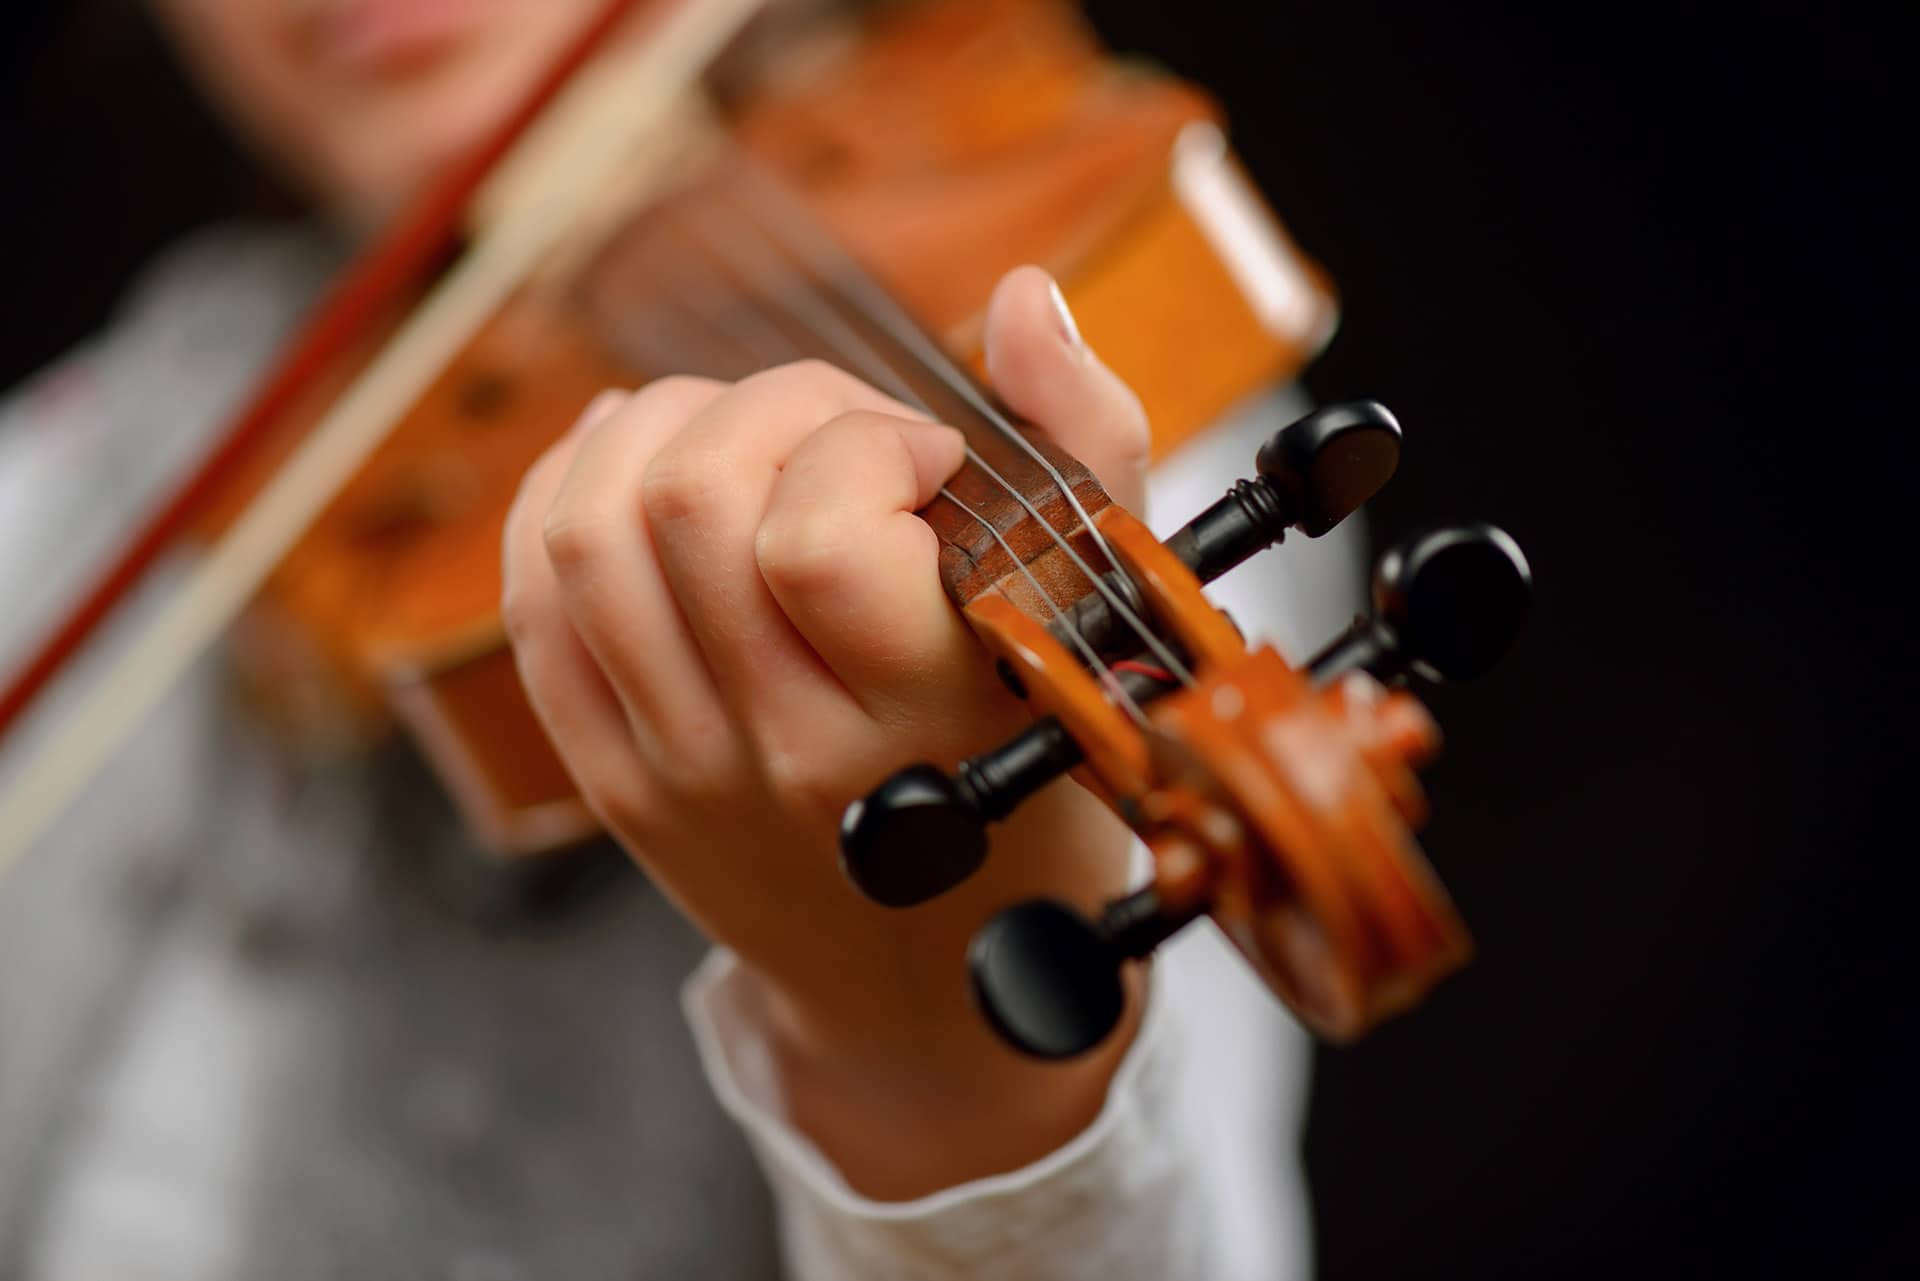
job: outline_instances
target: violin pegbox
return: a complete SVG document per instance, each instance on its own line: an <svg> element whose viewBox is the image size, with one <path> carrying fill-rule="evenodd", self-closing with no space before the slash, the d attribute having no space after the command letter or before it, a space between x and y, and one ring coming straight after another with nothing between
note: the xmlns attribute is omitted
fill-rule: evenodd
<svg viewBox="0 0 1920 1281"><path fill-rule="evenodd" d="M1006 818L1021 802L1083 763L1081 741L1055 716L1040 714L1032 727L1003 747L963 762L952 777L931 764L903 769L847 809L842 828L843 867L852 883L874 902L904 908L935 897L966 879L987 857L987 824ZM1390 412L1374 402L1349 402L1324 407L1276 432L1256 454L1257 477L1239 482L1222 498L1168 539L1165 547L1198 579L1209 582L1282 539L1290 528L1317 538L1366 501L1390 478L1397 464L1401 431ZM1042 673L1080 669L1080 649L1117 662L1137 656L1142 642L1105 594L1089 590L1042 629L1055 645L1034 633L1004 600L986 597L967 607L969 618L1000 656L1017 694L1034 703L1019 670L1029 666ZM1142 704L1173 685L1148 674L1152 668L1123 667L1110 674L1130 698ZM1137 615L1146 605L1134 581L1117 567L1103 576L1105 588ZM1100 689L1077 705L1118 736L1120 710L1096 711L1112 691ZM1029 663L1037 644L1052 661Z"/></svg>
<svg viewBox="0 0 1920 1281"><path fill-rule="evenodd" d="M1374 580L1375 614L1358 620L1305 666L1295 669L1268 646L1249 649L1230 621L1206 600L1201 585L1295 529L1314 537L1334 527L1392 475L1400 429L1383 407L1365 403L1331 406L1278 432L1258 454L1259 479L1242 482L1163 545L1122 508L1105 509L1095 523L1116 564L1094 591L1047 625L997 595L975 599L966 613L1036 714L1035 724L1007 745L962 763L952 776L924 764L899 773L848 810L842 833L844 865L854 883L879 902L901 907L935 896L969 876L987 856L987 825L1069 770L1133 826L1154 858L1152 880L1090 920L1062 903L1035 901L1008 907L979 930L969 956L974 991L987 1020L1015 1047L1043 1058L1076 1056L1107 1037L1125 1010L1122 970L1201 914L1209 914L1306 1025L1332 1040L1348 1040L1415 1001L1471 952L1465 928L1410 834L1426 810L1414 770L1438 750L1438 732L1417 700L1384 684L1412 670L1433 678L1478 675L1512 642L1531 598L1527 563L1507 536L1485 525L1442 530L1410 541L1381 558Z"/></svg>

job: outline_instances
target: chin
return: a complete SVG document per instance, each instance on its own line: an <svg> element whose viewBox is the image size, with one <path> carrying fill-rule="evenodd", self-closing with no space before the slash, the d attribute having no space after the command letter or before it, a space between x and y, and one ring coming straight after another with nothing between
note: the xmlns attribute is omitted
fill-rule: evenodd
<svg viewBox="0 0 1920 1281"><path fill-rule="evenodd" d="M311 126L331 162L324 166L322 193L327 202L343 209L356 224L375 223L392 212L485 139L540 74L551 39L565 32L542 28L520 41L475 39L428 70L410 76L328 85L324 97L338 109L314 119Z"/></svg>
<svg viewBox="0 0 1920 1281"><path fill-rule="evenodd" d="M415 115L406 122L407 127L384 130L379 141L353 148L350 154L340 156L318 184L321 199L351 225L369 230L385 223L484 139L491 123L477 118L462 126L449 126L450 115L427 117ZM422 127L423 118L433 120L431 127Z"/></svg>

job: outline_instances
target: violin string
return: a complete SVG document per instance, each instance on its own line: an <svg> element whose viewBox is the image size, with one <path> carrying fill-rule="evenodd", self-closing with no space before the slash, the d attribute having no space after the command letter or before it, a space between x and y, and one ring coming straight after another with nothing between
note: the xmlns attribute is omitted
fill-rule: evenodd
<svg viewBox="0 0 1920 1281"><path fill-rule="evenodd" d="M1047 531L1052 539L1072 560L1093 587L1122 615L1142 641L1180 681L1189 685L1194 684L1193 675L1087 564L1035 506L993 466L968 445L968 458ZM1041 594L1061 623L1061 630L1072 637L1102 681L1132 707L1132 701L1106 664L1095 656L1077 629L1065 618L1052 596L1041 590ZM880 367L889 381L900 382L899 376L885 358L821 303L809 296L811 308L830 317L836 327L866 353L868 368ZM981 514L961 501L944 485L940 492L967 514L981 524L1019 568L1024 577L1039 591L1039 584L1029 568L1015 553L997 528ZM938 370L929 367L928 372L953 387L952 377L943 378ZM932 411L920 397L912 396L913 400L932 416ZM1011 427L1001 426L1002 435L1011 433ZM969 392L973 389L963 378L961 383ZM1057 478L1058 474L1049 466L1048 471ZM1024 444L1024 437L1012 434ZM1109 551L1109 559L1119 565ZM977 405L977 396L969 398ZM918 336L917 326L911 330ZM913 324L903 316L904 323Z"/></svg>
<svg viewBox="0 0 1920 1281"><path fill-rule="evenodd" d="M1149 726L1144 711L1118 678L1113 669L1099 655L1044 588L1030 569L1018 556L1001 532L987 519L943 485L938 493L982 526L1016 566L1036 593L1046 602L1060 625L1060 632L1068 637L1109 695L1139 727L1145 728Z"/></svg>
<svg viewBox="0 0 1920 1281"><path fill-rule="evenodd" d="M785 233L787 243L809 259L824 288L835 278L845 279L860 298L847 297L847 304L918 360L923 368L971 405L1003 438L1010 440L1045 470L1111 565L1124 578L1128 573L1058 469L980 393L971 381L853 258L810 227L804 208L748 159L740 168L757 189L778 197L795 215L787 223L767 217L762 223ZM1191 671L1106 581L1096 573L1035 505L969 445L967 456L1033 517L1154 657L1188 687L1196 683Z"/></svg>
<svg viewBox="0 0 1920 1281"><path fill-rule="evenodd" d="M861 300L857 309L921 362L922 366L945 384L1046 471L1110 563L1120 565L1089 515L1057 468L1000 413L972 382L848 253L811 228L810 213L754 160L739 152L738 171L765 203L780 203L785 217L763 219L765 226L783 233L789 246L797 248L823 282L843 277Z"/></svg>
<svg viewBox="0 0 1920 1281"><path fill-rule="evenodd" d="M716 209L698 226L687 229L712 254L731 267L743 280L756 281L766 289L769 302L778 298L804 330L842 357L860 365L862 375L902 402L937 420L933 410L888 361L812 291L800 287L782 295L770 286L783 269L778 256L764 240L756 241L738 212ZM733 235L725 237L714 223L730 220Z"/></svg>
<svg viewBox="0 0 1920 1281"><path fill-rule="evenodd" d="M766 250L753 251L746 224L736 218L734 244L714 230L713 222L677 229L747 280L757 276L769 306L784 298L784 307L809 335L824 343L828 351L860 367L858 371L872 382L890 384L898 392L897 398L935 419L932 409L891 364L815 295L802 287L783 294L770 287L782 268L777 256ZM1138 725L1146 726L1145 714L1105 662L1068 618L1066 613L992 523L943 485L939 493L986 530L1060 624L1060 629L1115 700ZM691 310L696 304L683 294L676 300ZM793 357L807 354L796 344L788 343ZM777 332L777 327L760 315L767 332Z"/></svg>
<svg viewBox="0 0 1920 1281"><path fill-rule="evenodd" d="M802 331L876 385L883 385L898 399L935 420L938 416L891 362L837 313L797 269L776 252L771 241L737 211L709 207L698 222L673 212L662 217L662 230L719 263L766 300L764 306L781 305ZM1060 630L1079 651L1089 668L1129 714L1144 723L1144 715L1118 679L992 522L942 485L940 493L987 531L1058 621ZM736 325L724 324L701 299L710 293L690 285L685 276L695 258L661 254L655 267L682 308L738 346L749 347ZM779 335L779 327L763 312L747 308L739 315L751 318L763 341L751 345L768 364L808 354L796 343ZM1002 475L969 447L969 457L1065 547L1065 542L1039 512ZM1094 582L1090 569L1075 555L1075 564ZM783 291L778 284L789 277L795 287ZM660 270L667 261L674 263L671 271ZM1168 666L1181 671L1176 660Z"/></svg>
<svg viewBox="0 0 1920 1281"><path fill-rule="evenodd" d="M745 354L747 361L719 372L730 377L786 362L796 348L767 316L755 308L721 308L711 301L730 292L717 275L709 271L705 279L695 281L696 259L684 255L666 252L666 237L685 243L691 239L676 217L666 216L661 219L660 235L649 239L647 246L648 268L663 285L665 294L683 310ZM648 362L643 359L636 363L644 368ZM709 281L716 287L705 287Z"/></svg>

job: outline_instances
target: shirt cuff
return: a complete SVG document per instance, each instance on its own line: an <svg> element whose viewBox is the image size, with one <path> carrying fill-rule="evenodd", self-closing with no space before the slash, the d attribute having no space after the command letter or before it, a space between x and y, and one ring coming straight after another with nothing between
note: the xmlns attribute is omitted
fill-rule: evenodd
<svg viewBox="0 0 1920 1281"><path fill-rule="evenodd" d="M886 1281L1014 1278L1029 1281L1098 1275L1105 1281L1206 1275L1204 1215L1187 1202L1194 1194L1185 1147L1173 1131L1176 1013L1159 966L1149 968L1145 1013L1094 1123L1065 1145L1024 1168L948 1188L909 1202L880 1202L861 1196L787 1116L777 1065L752 1002L744 998L733 954L717 948L682 989L683 1003L710 1086L725 1110L742 1126L769 1179L781 1217L782 1240L793 1281Z"/></svg>

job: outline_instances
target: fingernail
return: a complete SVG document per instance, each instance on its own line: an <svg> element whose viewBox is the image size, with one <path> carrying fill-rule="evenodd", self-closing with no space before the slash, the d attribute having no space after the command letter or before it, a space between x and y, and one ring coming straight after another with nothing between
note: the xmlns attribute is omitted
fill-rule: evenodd
<svg viewBox="0 0 1920 1281"><path fill-rule="evenodd" d="M1049 287L1050 297L1054 307L1061 337L1068 346L1076 351L1082 348L1084 344L1075 319L1057 282L1050 282Z"/></svg>

